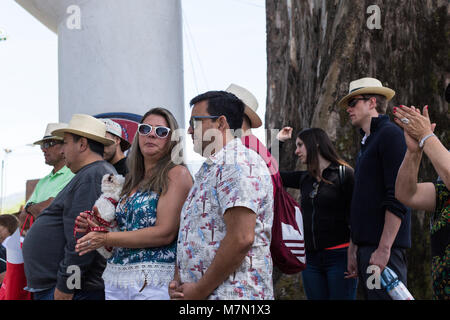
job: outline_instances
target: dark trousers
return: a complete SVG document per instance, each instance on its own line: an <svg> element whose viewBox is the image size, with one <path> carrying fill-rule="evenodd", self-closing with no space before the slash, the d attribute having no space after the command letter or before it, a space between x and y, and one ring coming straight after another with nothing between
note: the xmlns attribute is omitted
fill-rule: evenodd
<svg viewBox="0 0 450 320"><path fill-rule="evenodd" d="M360 282L363 289L365 300L392 300L385 290L381 288L379 289L371 288L370 283L372 283L372 273L368 272L369 263L371 255L378 248L374 246L359 246L357 252L358 273ZM405 249L396 248L392 248L390 258L387 265L390 268L396 273L400 281L402 281L406 287L407 285L407 261ZM369 285L367 284L369 279Z"/></svg>
<svg viewBox="0 0 450 320"><path fill-rule="evenodd" d="M79 290L75 290L74 295L72 300L105 300L105 295L104 290L88 291ZM33 299L36 300L54 300L54 294L55 288L51 288L43 291L33 293Z"/></svg>

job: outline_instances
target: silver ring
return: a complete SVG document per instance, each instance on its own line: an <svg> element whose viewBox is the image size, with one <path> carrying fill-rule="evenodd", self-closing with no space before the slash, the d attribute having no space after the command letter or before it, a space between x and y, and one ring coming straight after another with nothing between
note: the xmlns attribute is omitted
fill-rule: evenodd
<svg viewBox="0 0 450 320"><path fill-rule="evenodd" d="M405 118L402 118L399 120L405 124L409 124L410 120L409 122L409 119Z"/></svg>
<svg viewBox="0 0 450 320"><path fill-rule="evenodd" d="M88 240L87 243L88 247L90 244L90 240Z"/></svg>

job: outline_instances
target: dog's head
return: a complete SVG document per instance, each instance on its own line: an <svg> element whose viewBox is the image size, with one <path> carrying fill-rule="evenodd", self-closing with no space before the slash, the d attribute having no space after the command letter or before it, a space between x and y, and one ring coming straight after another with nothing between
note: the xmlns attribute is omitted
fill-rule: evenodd
<svg viewBox="0 0 450 320"><path fill-rule="evenodd" d="M102 181L101 190L103 194L113 198L117 200L118 199L122 189L125 179L122 175L107 174L103 176Z"/></svg>

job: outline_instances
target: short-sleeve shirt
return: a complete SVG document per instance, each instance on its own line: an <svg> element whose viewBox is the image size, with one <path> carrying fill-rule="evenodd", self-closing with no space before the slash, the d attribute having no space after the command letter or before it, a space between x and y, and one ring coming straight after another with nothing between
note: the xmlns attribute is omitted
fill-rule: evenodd
<svg viewBox="0 0 450 320"><path fill-rule="evenodd" d="M43 178L39 180L31 196L27 202L39 203L53 197L53 198L57 196L60 191L70 182L74 175L68 167L64 166L54 174L52 170L52 172Z"/></svg>
<svg viewBox="0 0 450 320"><path fill-rule="evenodd" d="M273 299L273 293L272 272L273 266L270 250L271 234L273 215L273 187L270 173L265 163L257 153L245 147L239 139L234 139L225 146L215 155L207 159L195 176L195 182L182 209L177 250L177 264L181 282L196 282L200 279L211 264L222 241L226 234L224 215L227 209L239 206L249 208L256 216L255 238L252 246L241 264L208 298L225 300L238 299Z"/></svg>

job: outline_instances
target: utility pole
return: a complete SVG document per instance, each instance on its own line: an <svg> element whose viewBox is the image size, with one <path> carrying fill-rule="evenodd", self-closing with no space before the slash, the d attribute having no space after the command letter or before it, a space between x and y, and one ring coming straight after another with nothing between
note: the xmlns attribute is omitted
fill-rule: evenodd
<svg viewBox="0 0 450 320"><path fill-rule="evenodd" d="M5 194L5 185L6 187L5 178L5 169L4 171L5 165L5 161L8 154L12 152L12 150L7 148L2 149L5 153L5 155L3 159L2 158L1 175L1 181L0 200L0 214L3 214L3 206Z"/></svg>

